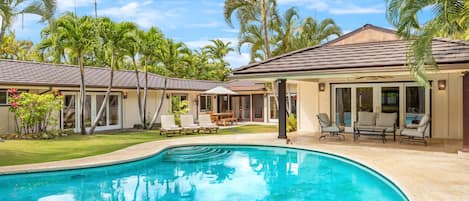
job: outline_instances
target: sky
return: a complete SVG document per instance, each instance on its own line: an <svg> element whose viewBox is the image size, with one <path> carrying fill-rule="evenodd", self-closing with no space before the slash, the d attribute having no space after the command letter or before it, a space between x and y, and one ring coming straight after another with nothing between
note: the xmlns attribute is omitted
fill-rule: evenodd
<svg viewBox="0 0 469 201"><path fill-rule="evenodd" d="M237 44L238 28L228 26L224 19L223 12L224 0L98 0L98 15L109 17L117 21L132 21L136 23L143 29L147 29L152 26L158 27L166 36L175 40L185 42L190 48L195 49L210 44L209 39L220 39L226 42L231 41L235 50ZM291 7L297 7L301 18L312 17L319 20L331 17L342 29L344 34L362 26L367 23L387 28L392 28L385 18L385 0L277 0L280 13ZM40 18L31 14L23 17L18 17L12 27L18 39L27 39L36 42L40 40L40 31L45 25L38 22ZM94 15L94 0L58 0L58 14L68 11L75 12L79 15ZM230 53L226 58L233 68L245 65L249 62L249 54L243 49L241 53L235 52Z"/></svg>

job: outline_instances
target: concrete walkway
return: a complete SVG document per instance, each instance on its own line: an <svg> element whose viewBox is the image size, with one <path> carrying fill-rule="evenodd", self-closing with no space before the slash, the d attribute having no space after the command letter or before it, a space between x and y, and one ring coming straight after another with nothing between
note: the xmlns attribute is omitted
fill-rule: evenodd
<svg viewBox="0 0 469 201"><path fill-rule="evenodd" d="M54 170L79 168L121 163L140 159L154 155L166 147L190 144L205 144L209 143L228 144L250 144L277 145L302 148L338 154L362 163L380 172L394 182L408 195L411 200L420 200L424 201L437 200L469 200L469 160L460 158L457 154L440 152L402 149L396 147L360 146L337 142L333 143L313 141L317 136L306 134L296 134L289 136L293 140L293 145L286 145L285 140L278 140L275 134L249 134L179 138L167 140L150 142L132 146L121 150L106 154L84 158L61 161L27 165L9 166L0 167L0 174L7 174L23 172L48 171Z"/></svg>

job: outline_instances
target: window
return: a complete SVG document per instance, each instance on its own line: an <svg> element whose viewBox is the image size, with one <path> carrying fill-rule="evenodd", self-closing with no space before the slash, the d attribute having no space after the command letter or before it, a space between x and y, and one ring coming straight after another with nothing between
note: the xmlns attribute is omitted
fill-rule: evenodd
<svg viewBox="0 0 469 201"><path fill-rule="evenodd" d="M0 90L0 105L4 105L8 104L8 95L7 90Z"/></svg>
<svg viewBox="0 0 469 201"><path fill-rule="evenodd" d="M200 96L200 111L203 112L207 112L212 111L212 96Z"/></svg>

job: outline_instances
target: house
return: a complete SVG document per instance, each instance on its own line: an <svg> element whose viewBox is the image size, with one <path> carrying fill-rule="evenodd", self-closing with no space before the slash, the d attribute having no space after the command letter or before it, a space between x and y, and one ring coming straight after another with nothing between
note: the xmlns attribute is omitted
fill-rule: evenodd
<svg viewBox="0 0 469 201"><path fill-rule="evenodd" d="M352 132L353 125L360 111L398 113L397 128L402 129L407 125L418 121L425 114L430 114L431 121L430 137L448 139L464 139L464 147L469 149L469 73L469 43L460 41L437 38L433 38L433 54L439 66L439 71L427 70L427 75L432 88L425 88L415 83L406 64L406 47L408 42L399 38L395 31L367 24L360 28L324 44L299 50L272 58L261 62L248 65L234 70L233 79L252 80L258 80L271 82L277 80L279 84L279 100L283 99L285 83L295 83L297 87L297 97L298 127L300 131L309 132L319 132L318 120L314 116L318 113L327 113L333 121L345 127L346 132ZM280 114L279 131L279 137L286 138L284 120ZM285 113L284 108L280 107L279 114Z"/></svg>
<svg viewBox="0 0 469 201"><path fill-rule="evenodd" d="M171 114L173 99L188 100L190 113L196 117L200 113L232 111L239 121L266 122L276 121L277 110L269 111L270 104L276 104L271 101L272 96L264 83L260 82L242 80L235 80L224 82L168 78L167 90L163 101L162 114ZM8 60L0 60L0 134L15 132L15 118L13 113L9 112L7 89L16 88L21 91L27 91L33 93L55 93L60 92L64 98L64 108L57 117L57 124L60 128L79 132L80 125L79 116L80 106L78 101L80 80L79 68L75 66ZM102 118L98 123L97 130L105 130L131 128L140 123L138 115L138 103L135 73L131 71L120 70L115 72L112 92L105 112ZM109 68L85 67L85 80L87 91L85 110L85 121L88 127L94 119L106 92L109 79ZM147 119L150 121L161 99L164 87L165 77L149 73L148 84L148 100ZM202 92L221 85L238 93L235 96L203 94ZM140 73L140 77L143 97L144 74ZM296 85L291 88L296 89Z"/></svg>

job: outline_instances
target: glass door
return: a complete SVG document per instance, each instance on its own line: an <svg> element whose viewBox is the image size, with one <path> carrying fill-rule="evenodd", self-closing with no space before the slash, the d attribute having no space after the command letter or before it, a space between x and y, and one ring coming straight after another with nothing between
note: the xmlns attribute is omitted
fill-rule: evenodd
<svg viewBox="0 0 469 201"><path fill-rule="evenodd" d="M336 88L335 93L335 118L337 125L346 127L351 128L352 126L352 92L351 88Z"/></svg>
<svg viewBox="0 0 469 201"><path fill-rule="evenodd" d="M399 119L396 121L396 125L398 129L400 126L399 118L401 113L401 109L400 104L401 101L400 96L400 86L382 86L380 90L381 93L380 98L380 105L381 111L379 112L386 113L396 113L398 118Z"/></svg>
<svg viewBox="0 0 469 201"><path fill-rule="evenodd" d="M243 121L248 121L252 120L250 119L251 109L250 111L251 105L250 96L240 96L241 99L240 116L241 114L240 119Z"/></svg>
<svg viewBox="0 0 469 201"><path fill-rule="evenodd" d="M264 108L264 95L260 94L254 94L253 96L252 94L253 105L252 103L253 111L253 121L263 122L264 120L264 114L263 116Z"/></svg>
<svg viewBox="0 0 469 201"><path fill-rule="evenodd" d="M358 115L358 112L373 112L374 110L374 102L375 104L374 98L373 87L357 87L356 90L356 110Z"/></svg>

